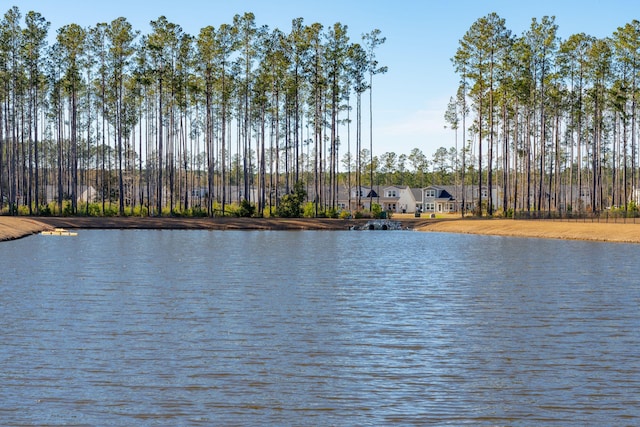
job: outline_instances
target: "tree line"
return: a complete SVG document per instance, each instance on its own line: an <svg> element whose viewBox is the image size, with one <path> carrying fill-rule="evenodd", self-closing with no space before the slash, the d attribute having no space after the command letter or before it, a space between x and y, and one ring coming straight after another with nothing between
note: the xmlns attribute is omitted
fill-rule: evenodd
<svg viewBox="0 0 640 427"><path fill-rule="evenodd" d="M230 203L247 202L259 213L277 206L283 195L294 194L294 188L304 185L317 213L337 207L339 185L351 187L374 183L375 163L371 131L367 142L363 140L363 98L369 93L369 126L372 122L371 103L374 76L388 71L376 59L376 50L386 41L377 28L354 42L350 40L347 26L339 23L325 29L319 22L307 26L301 18L293 19L289 32L258 25L252 12L234 16L230 23L202 28L197 35L190 35L162 16L150 23L150 34L141 34L123 17L87 28L71 23L57 30L54 43L49 43L50 23L39 12L29 11L24 17L16 6L3 15L0 36L0 212L46 214L53 210L70 214L129 214L158 215L191 212L212 216L227 213ZM90 187L97 193L82 199Z"/></svg>
<svg viewBox="0 0 640 427"><path fill-rule="evenodd" d="M640 21L634 20L619 28L610 37L598 38L580 33L561 40L554 17L533 18L528 30L519 36L514 35L495 12L475 21L461 39L452 61L461 83L444 116L455 133L457 147L459 130L463 136L456 160L460 183L469 182L468 172L474 170L474 183L489 188L486 199L479 198L476 212L494 213L491 187L502 187L502 204L508 211L577 212L591 211L597 213L610 208L635 209L634 194L639 187L638 154L638 101L640 77Z"/></svg>

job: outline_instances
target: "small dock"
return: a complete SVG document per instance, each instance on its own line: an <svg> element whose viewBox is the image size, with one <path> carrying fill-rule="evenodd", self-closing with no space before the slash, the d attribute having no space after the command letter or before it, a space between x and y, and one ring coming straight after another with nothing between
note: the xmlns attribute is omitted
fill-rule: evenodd
<svg viewBox="0 0 640 427"><path fill-rule="evenodd" d="M65 229L63 228L56 228L53 230L45 230L40 233L43 235L66 236L77 236L78 234L77 232L73 232Z"/></svg>

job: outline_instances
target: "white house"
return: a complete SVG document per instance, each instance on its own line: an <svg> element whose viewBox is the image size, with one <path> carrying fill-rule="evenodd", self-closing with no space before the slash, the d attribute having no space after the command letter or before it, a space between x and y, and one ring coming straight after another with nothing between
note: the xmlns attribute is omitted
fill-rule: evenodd
<svg viewBox="0 0 640 427"><path fill-rule="evenodd" d="M415 192L408 186L403 187L399 186L389 186L383 188L381 197L379 202L383 210L398 213L414 213L421 203L422 202L421 197L419 203L415 197Z"/></svg>
<svg viewBox="0 0 640 427"><path fill-rule="evenodd" d="M76 190L76 201L80 204L88 202L92 203L98 200L98 192L93 186L79 185ZM57 185L45 185L42 189L41 198L41 202L46 203L58 200L58 189ZM69 198L71 190L67 186L63 186L63 199Z"/></svg>
<svg viewBox="0 0 640 427"><path fill-rule="evenodd" d="M368 210L372 198L374 203L378 203L384 211L396 213L413 213L417 212L434 213L449 213L461 211L463 200L467 211L473 210L477 203L478 197L482 194L483 201L488 200L488 191L486 186L482 187L481 194L477 185L461 186L430 186L423 188L411 188L407 186L400 186L393 185L380 188L379 193L374 189L369 187L353 187L349 190L345 189L338 195L338 208L348 210ZM502 190L498 185L492 188L493 204L495 209L502 209ZM357 206L358 190L360 191L360 206Z"/></svg>

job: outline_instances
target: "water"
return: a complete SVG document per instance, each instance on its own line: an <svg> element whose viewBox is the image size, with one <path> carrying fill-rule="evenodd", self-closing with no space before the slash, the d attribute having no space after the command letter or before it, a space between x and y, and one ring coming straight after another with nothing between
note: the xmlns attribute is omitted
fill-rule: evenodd
<svg viewBox="0 0 640 427"><path fill-rule="evenodd" d="M363 425L479 425L483 426L640 425L640 298L638 245L612 244L412 232L81 230L78 237L35 236L0 245L0 425L56 426Z"/></svg>

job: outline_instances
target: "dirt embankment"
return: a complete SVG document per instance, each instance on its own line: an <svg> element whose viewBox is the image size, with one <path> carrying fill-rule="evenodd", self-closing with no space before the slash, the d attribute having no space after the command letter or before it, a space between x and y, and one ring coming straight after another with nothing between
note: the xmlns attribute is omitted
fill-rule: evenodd
<svg viewBox="0 0 640 427"><path fill-rule="evenodd" d="M179 218L133 217L43 217L33 218L0 216L0 241L20 238L49 229L57 228L74 229L200 229L223 230L347 230L354 226L363 224L368 220L348 220L319 218L315 219L303 218L286 219L282 218Z"/></svg>
<svg viewBox="0 0 640 427"><path fill-rule="evenodd" d="M200 229L223 230L348 230L351 226L366 222L366 220L348 220L321 218L233 218L229 217L209 218L177 218L155 217L46 217L38 220L53 227L93 229Z"/></svg>
<svg viewBox="0 0 640 427"><path fill-rule="evenodd" d="M0 241L17 239L23 237L33 234L35 234L52 227L37 220L21 217L12 217L0 216Z"/></svg>
<svg viewBox="0 0 640 427"><path fill-rule="evenodd" d="M472 234L518 237L544 238L629 243L640 243L640 223L619 223L567 221L537 220L484 219L483 219L450 220L435 221L417 226L416 229L420 231L427 231Z"/></svg>

